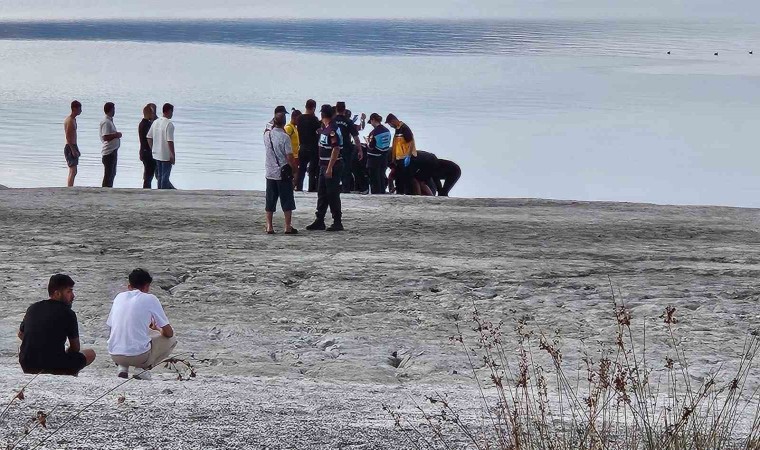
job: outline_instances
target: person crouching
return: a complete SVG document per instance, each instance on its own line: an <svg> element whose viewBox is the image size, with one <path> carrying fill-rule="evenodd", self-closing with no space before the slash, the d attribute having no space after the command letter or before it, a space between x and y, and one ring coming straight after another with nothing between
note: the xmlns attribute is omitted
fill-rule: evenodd
<svg viewBox="0 0 760 450"><path fill-rule="evenodd" d="M114 300L107 322L110 329L110 336L108 340L108 350L112 359L118 366L118 378L129 378L129 368L133 366L136 370L135 378L143 380L151 380L150 370L168 357L177 343L173 329L157 297L150 293L151 275L145 270L139 268L132 271L129 275L128 291L120 293Z"/></svg>

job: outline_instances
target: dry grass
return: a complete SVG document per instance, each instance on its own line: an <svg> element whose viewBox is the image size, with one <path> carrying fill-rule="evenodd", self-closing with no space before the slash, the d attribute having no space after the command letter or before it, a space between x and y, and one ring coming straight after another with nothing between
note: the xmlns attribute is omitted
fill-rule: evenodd
<svg viewBox="0 0 760 450"><path fill-rule="evenodd" d="M119 382L113 386L106 389L83 407L67 417L56 417L55 413L59 404L46 411L37 411L35 415L19 426L21 430L18 437L15 441L6 443L5 450L11 450L19 448L28 441L37 441L31 444L27 444L29 449L36 449L42 446L60 431L71 424L84 413L110 394L128 383L133 382L134 377ZM208 362L208 360L196 358L194 354L188 353L169 358L159 363L176 375L178 381L186 381L196 377L197 369L196 365ZM6 417L12 407L25 399L25 393L40 374L36 374L24 386L15 393L0 414L0 425L7 426ZM117 404L122 404L125 400L124 394L119 394L116 399ZM48 431L44 434L40 433L41 428ZM138 377L144 371L137 374ZM52 426L48 430L48 425Z"/></svg>
<svg viewBox="0 0 760 450"><path fill-rule="evenodd" d="M463 442L476 449L525 450L595 450L608 449L683 450L760 449L760 415L758 392L747 389L747 380L760 347L760 339L753 335L747 337L738 360L728 361L736 369L729 373L719 370L698 381L690 372L688 361L676 330L678 320L675 308L667 307L661 317L671 351L664 361L648 361L646 325L634 332L631 313L613 294L614 319L618 327L613 344L604 346L596 359L585 355L580 372L564 363L560 335L556 333L550 337L530 329L524 320L517 320L514 341L504 342L503 324L484 319L473 303L474 346L459 326L452 340L467 355L471 371L479 389L482 414L479 420L465 419L445 395L435 394L426 398L427 406L423 407L412 400L414 413L403 413L401 407L383 406L406 435L412 448L459 448Z"/></svg>

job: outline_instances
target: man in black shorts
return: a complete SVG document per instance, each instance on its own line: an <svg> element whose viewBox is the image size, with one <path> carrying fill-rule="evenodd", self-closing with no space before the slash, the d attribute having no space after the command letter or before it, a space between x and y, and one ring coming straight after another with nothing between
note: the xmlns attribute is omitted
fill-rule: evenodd
<svg viewBox="0 0 760 450"><path fill-rule="evenodd" d="M75 297L73 292L74 282L68 275L56 274L51 277L48 286L49 299L35 303L28 308L19 329L18 336L22 340L19 356L20 365L25 373L35 374L42 373L58 375L77 375L79 371L93 362L96 356L94 351L90 349L80 350L80 346L77 317L71 307ZM67 338L69 342L68 350L65 346Z"/></svg>
<svg viewBox="0 0 760 450"><path fill-rule="evenodd" d="M74 184L80 155L77 142L77 116L81 114L82 110L82 106L79 101L75 100L71 104L71 113L64 121L64 127L66 144L64 148L64 155L69 172L67 180L67 186L71 188Z"/></svg>

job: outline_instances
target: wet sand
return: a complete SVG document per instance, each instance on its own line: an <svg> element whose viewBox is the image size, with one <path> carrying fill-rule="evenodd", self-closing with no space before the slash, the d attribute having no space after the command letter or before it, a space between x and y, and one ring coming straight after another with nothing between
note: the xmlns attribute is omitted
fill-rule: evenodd
<svg viewBox="0 0 760 450"><path fill-rule="evenodd" d="M306 233L316 200L313 194L298 194L294 222L301 235L283 236L281 215L277 215L277 236L263 234L263 194L252 192L169 192L67 188L0 191L0 299L0 394L8 399L31 378L18 369L16 329L28 304L46 297L45 286L51 273L66 272L76 280L76 304L82 343L97 350L99 358L77 378L38 377L27 389L25 401L13 406L0 430L0 444L23 436L23 423L37 411L55 409L48 422L52 428L120 381L106 351L106 319L112 298L125 287L128 271L139 266L155 274L154 292L161 300L180 340L176 353L208 360L196 363L197 378L179 382L171 371L157 369L152 382L132 381L102 399L49 441L47 448L402 448L408 445L380 406L406 404L434 391L450 393L464 411L476 418L478 404L466 357L450 340L457 320L467 322L475 303L483 315L509 324L522 317L534 328L562 334L566 365L579 364L580 348L615 338L608 276L633 312L634 321L646 321L652 359L663 358L670 350L660 315L667 304L676 307L694 377L703 376L740 352L745 337L760 326L757 281L760 271L760 214L757 210L714 207L688 207L511 199L458 199L344 196L346 233ZM37 442L36 430L21 448ZM750 384L756 385L760 374L751 374Z"/></svg>

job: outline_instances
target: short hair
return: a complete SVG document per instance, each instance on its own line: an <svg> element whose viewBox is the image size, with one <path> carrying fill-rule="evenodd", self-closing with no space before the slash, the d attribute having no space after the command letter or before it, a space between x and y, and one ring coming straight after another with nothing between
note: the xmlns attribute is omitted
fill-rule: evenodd
<svg viewBox="0 0 760 450"><path fill-rule="evenodd" d="M133 288L140 289L152 283L153 279L151 275L145 270L140 268L136 268L130 273L128 277L129 283Z"/></svg>
<svg viewBox="0 0 760 450"><path fill-rule="evenodd" d="M146 104L143 109L143 118L148 119L152 119L154 114L154 112L153 108L151 104Z"/></svg>
<svg viewBox="0 0 760 450"><path fill-rule="evenodd" d="M174 106L173 105L169 103L165 103L162 107L162 112L165 114L171 112L173 112L174 108Z"/></svg>
<svg viewBox="0 0 760 450"><path fill-rule="evenodd" d="M337 102L335 108L338 114L343 113L346 111L346 106L345 102L339 101L341 102Z"/></svg>
<svg viewBox="0 0 760 450"><path fill-rule="evenodd" d="M393 121L398 121L398 118L393 114L391 113L387 115L385 123L389 123Z"/></svg>
<svg viewBox="0 0 760 450"><path fill-rule="evenodd" d="M291 117L292 119L296 119L302 115L302 113L300 110L296 109L294 109L291 113Z"/></svg>
<svg viewBox="0 0 760 450"><path fill-rule="evenodd" d="M76 100L75 100L71 102L71 110L73 111L74 109L81 108L82 106L80 102Z"/></svg>
<svg viewBox="0 0 760 450"><path fill-rule="evenodd" d="M315 100L314 99L310 99L306 102L305 106L307 110L312 110L316 109L317 104Z"/></svg>
<svg viewBox="0 0 760 450"><path fill-rule="evenodd" d="M63 274L54 274L50 279L48 285L48 293L51 297L57 290L68 288L73 288L75 284L74 280L70 276Z"/></svg>
<svg viewBox="0 0 760 450"><path fill-rule="evenodd" d="M284 127L286 123L285 113L276 113L274 117L273 122L276 127Z"/></svg>
<svg viewBox="0 0 760 450"><path fill-rule="evenodd" d="M106 104L105 102L103 109L106 114L114 110L115 106L116 105L112 102L107 102Z"/></svg>
<svg viewBox="0 0 760 450"><path fill-rule="evenodd" d="M334 117L335 113L335 112L334 108L330 105L326 104L321 106L321 117L324 118L330 118Z"/></svg>

